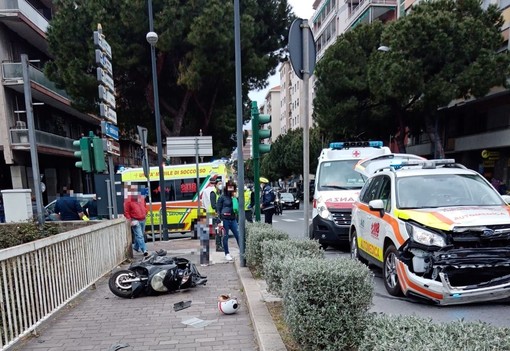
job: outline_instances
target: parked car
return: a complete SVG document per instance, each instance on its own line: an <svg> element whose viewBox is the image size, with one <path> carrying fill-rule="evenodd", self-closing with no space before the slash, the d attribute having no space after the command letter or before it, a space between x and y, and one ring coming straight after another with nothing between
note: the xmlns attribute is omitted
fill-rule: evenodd
<svg viewBox="0 0 510 351"><path fill-rule="evenodd" d="M281 193L281 202L283 209L299 209L300 205L300 202L298 198L293 195L295 194L289 193Z"/></svg>
<svg viewBox="0 0 510 351"><path fill-rule="evenodd" d="M296 187L289 187L287 192L293 194L295 198L300 199L302 199L303 195L300 189Z"/></svg>
<svg viewBox="0 0 510 351"><path fill-rule="evenodd" d="M48 221L58 221L57 215L55 212L55 207L57 200L54 200L45 206L45 220ZM93 198L94 194L76 194L74 195L73 195L79 202L82 207L90 200Z"/></svg>
<svg viewBox="0 0 510 351"><path fill-rule="evenodd" d="M390 295L397 296L401 295L422 297L440 305L468 303L505 299L510 297L510 209L504 199L486 179L478 173L450 160L416 160L398 161L396 155L385 155L359 162L356 168L370 177L362 188L358 200L354 203L350 233L351 256L382 268L385 288Z"/></svg>

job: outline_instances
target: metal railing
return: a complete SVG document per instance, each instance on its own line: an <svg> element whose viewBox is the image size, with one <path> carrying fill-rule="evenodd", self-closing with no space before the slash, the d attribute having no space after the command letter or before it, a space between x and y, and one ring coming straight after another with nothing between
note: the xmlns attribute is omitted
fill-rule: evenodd
<svg viewBox="0 0 510 351"><path fill-rule="evenodd" d="M370 5L381 5L396 6L398 1L394 0L361 0L357 6L352 9L348 16L348 17L347 21L350 22L353 18L357 17L360 13L364 12Z"/></svg>
<svg viewBox="0 0 510 351"><path fill-rule="evenodd" d="M36 9L26 0L0 0L0 12L5 18L5 14L16 12L20 12L24 17L28 19L34 24L42 31L46 33L49 25L49 21Z"/></svg>
<svg viewBox="0 0 510 351"><path fill-rule="evenodd" d="M38 130L36 130L36 141L37 145L38 145L56 148L72 151L74 150L73 143L73 139L50 133ZM28 129L11 129L10 131L11 145L18 145L29 146L29 138Z"/></svg>
<svg viewBox="0 0 510 351"><path fill-rule="evenodd" d="M45 75L43 71L32 65L30 65L29 73L29 77L31 81L35 82L56 94L68 100L70 100L69 96L65 90L57 88L55 83L48 79ZM17 84L23 84L22 66L21 62L3 62L2 65L2 78L5 83L10 83L14 82Z"/></svg>
<svg viewBox="0 0 510 351"><path fill-rule="evenodd" d="M5 350L34 330L43 322L103 276L125 260L130 249L131 235L124 219L116 219L95 224L18 246L0 250L0 350Z"/></svg>

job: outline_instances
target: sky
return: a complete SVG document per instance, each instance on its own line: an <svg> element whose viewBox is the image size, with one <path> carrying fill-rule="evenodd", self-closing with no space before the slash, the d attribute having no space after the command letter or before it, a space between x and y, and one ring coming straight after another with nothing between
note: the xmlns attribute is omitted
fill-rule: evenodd
<svg viewBox="0 0 510 351"><path fill-rule="evenodd" d="M297 17L301 18L308 19L312 16L314 11L312 7L314 0L288 0L288 2L292 8ZM278 68L276 71L276 75L272 76L268 79L269 83L268 87L260 91L250 91L249 94L250 99L257 102L259 106L263 104L266 95L270 88L279 85Z"/></svg>

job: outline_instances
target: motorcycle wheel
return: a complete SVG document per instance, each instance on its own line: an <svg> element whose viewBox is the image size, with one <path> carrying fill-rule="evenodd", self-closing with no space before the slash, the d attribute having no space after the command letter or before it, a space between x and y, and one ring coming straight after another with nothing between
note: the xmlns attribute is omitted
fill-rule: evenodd
<svg viewBox="0 0 510 351"><path fill-rule="evenodd" d="M128 279L132 279L136 277L135 273L129 270L119 270L112 274L109 280L109 287L112 293L119 297L124 298L131 298L133 293L132 287L132 283L125 283L124 281Z"/></svg>

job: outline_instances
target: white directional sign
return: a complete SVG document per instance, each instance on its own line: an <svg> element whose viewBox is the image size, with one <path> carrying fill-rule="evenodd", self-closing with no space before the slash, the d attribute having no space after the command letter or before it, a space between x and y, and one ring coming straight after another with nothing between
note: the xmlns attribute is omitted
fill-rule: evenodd
<svg viewBox="0 0 510 351"><path fill-rule="evenodd" d="M98 66L97 71L97 80L102 83L106 87L107 87L112 94L115 94L114 82L112 77L104 70Z"/></svg>
<svg viewBox="0 0 510 351"><path fill-rule="evenodd" d="M107 152L114 155L119 156L120 156L120 144L116 141L108 139L107 142Z"/></svg>
<svg viewBox="0 0 510 351"><path fill-rule="evenodd" d="M117 118L116 111L112 109L109 105L102 103L100 103L100 116L115 124L117 124Z"/></svg>
<svg viewBox="0 0 510 351"><path fill-rule="evenodd" d="M94 44L101 48L102 52L106 55L108 59L111 59L112 57L111 47L106 41L103 37L98 31L94 31Z"/></svg>
<svg viewBox="0 0 510 351"><path fill-rule="evenodd" d="M95 51L96 59L96 63L98 64L104 69L112 76L113 76L113 70L112 65L108 58L103 54L101 50L96 49Z"/></svg>
<svg viewBox="0 0 510 351"><path fill-rule="evenodd" d="M116 105L115 96L103 86L99 84L98 88L99 94L99 98L109 105L114 109L115 109Z"/></svg>
<svg viewBox="0 0 510 351"><path fill-rule="evenodd" d="M172 157L185 157L196 156L198 152L198 156L213 156L212 140L212 136L199 136L195 137L167 137L167 156Z"/></svg>

